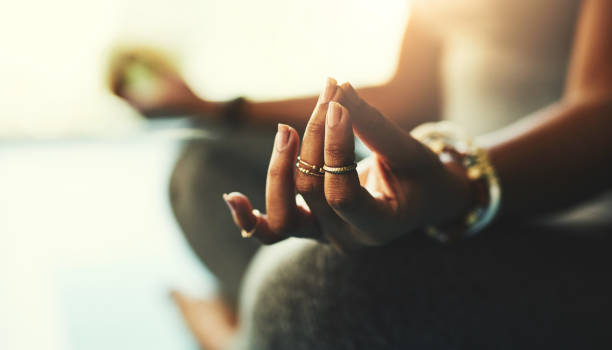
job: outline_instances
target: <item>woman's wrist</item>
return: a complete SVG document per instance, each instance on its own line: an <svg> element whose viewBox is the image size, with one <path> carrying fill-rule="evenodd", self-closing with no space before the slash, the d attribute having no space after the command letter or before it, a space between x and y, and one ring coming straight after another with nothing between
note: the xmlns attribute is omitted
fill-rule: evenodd
<svg viewBox="0 0 612 350"><path fill-rule="evenodd" d="M244 123L247 113L247 100L242 97L238 97L231 100L220 102L215 102L199 99L188 106L191 113L195 115L204 117L210 120L216 121L220 123L229 125L233 127L239 126Z"/></svg>
<svg viewBox="0 0 612 350"><path fill-rule="evenodd" d="M202 117L206 119L211 120L230 125L235 126L239 125L244 122L246 115L246 101L242 96L231 100L221 102L213 101L209 101L202 99L193 100L189 104L185 106L188 112L193 115Z"/></svg>
<svg viewBox="0 0 612 350"><path fill-rule="evenodd" d="M219 114L222 122L230 126L234 127L238 127L242 125L246 116L247 100L243 97L238 97L226 102L225 102Z"/></svg>

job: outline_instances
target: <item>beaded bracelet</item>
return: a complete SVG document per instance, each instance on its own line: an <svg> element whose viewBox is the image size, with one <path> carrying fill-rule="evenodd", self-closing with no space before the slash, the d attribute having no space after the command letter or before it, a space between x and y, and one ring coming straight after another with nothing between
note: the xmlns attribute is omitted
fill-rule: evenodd
<svg viewBox="0 0 612 350"><path fill-rule="evenodd" d="M447 121L433 123L425 123L411 131L411 135L429 148L442 159L451 157L455 160L466 170L467 176L474 186L476 196L476 204L469 212L462 221L443 227L425 227L427 234L442 242L449 242L474 235L486 228L494 219L499 210L501 199L501 189L498 178L485 150L477 145L453 124Z"/></svg>

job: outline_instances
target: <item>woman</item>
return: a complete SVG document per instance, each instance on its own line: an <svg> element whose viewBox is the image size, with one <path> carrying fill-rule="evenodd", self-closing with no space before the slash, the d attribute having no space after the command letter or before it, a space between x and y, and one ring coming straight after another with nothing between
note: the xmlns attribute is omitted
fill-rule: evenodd
<svg viewBox="0 0 612 350"><path fill-rule="evenodd" d="M329 79L317 102L314 98L265 103L250 103L239 100L226 106L199 100L177 83L182 101L166 101L166 106L195 106L191 112L212 112L226 117L245 116L244 122L284 121L299 128L309 106L316 106L305 128L298 160L299 136L294 128L279 124L268 169L264 216L253 211L247 196L235 192L224 196L240 229L266 243L282 242L261 250L250 269L242 292L239 327L228 310L210 313L227 320L211 326L193 321L203 346L223 347L233 340L235 348L269 349L440 348L575 346L612 344L600 320L611 309L607 300L612 289L606 276L611 265L606 253L611 239L583 234L579 239L560 230L501 228L471 240L463 240L446 247L422 238L421 231L435 226L438 238L455 238L474 231L474 224L491 225L491 216L464 222L465 215L481 205L499 224L528 219L555 212L604 192L612 186L612 43L606 36L612 32L612 2L601 0L570 1L520 2L469 0L461 2L427 1L415 3L395 77L383 86L356 90ZM457 122L474 134L486 134L478 139L489 159L479 160L484 169L494 169L477 186L463 164L467 156L451 141L439 150L422 132L408 133L415 125L442 117ZM372 152L357 173L354 165L353 130ZM533 115L495 133L487 133L535 111ZM603 213L594 218L611 218L609 206ZM285 239L292 236L307 237L313 240ZM501 198L495 197L497 183L501 188ZM181 306L190 304L179 295ZM444 129L437 132L450 137Z"/></svg>

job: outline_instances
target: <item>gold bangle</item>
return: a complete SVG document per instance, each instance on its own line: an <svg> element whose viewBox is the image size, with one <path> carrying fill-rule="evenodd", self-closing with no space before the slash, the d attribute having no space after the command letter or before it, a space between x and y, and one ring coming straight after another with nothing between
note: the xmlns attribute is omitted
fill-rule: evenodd
<svg viewBox="0 0 612 350"><path fill-rule="evenodd" d="M444 230L434 226L425 227L428 234L442 242L448 242L474 235L486 228L495 218L499 210L501 201L501 187L494 168L485 151L477 145L453 124L447 121L434 123L424 123L410 132L413 137L424 144L440 157L445 155L457 158L461 166L465 169L467 177L472 181L476 189L484 188L480 197L486 197L483 202L478 202L467 214L463 220L448 227Z"/></svg>

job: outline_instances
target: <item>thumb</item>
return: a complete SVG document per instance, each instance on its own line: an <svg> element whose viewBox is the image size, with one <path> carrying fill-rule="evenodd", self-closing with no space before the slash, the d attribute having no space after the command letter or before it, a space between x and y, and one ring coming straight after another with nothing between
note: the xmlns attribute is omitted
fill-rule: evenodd
<svg viewBox="0 0 612 350"><path fill-rule="evenodd" d="M438 156L391 120L382 115L378 110L363 100L349 83L344 83L340 86L341 92L339 102L350 111L352 118L354 131L367 147L392 168L416 170L428 169L435 164L439 163Z"/></svg>

